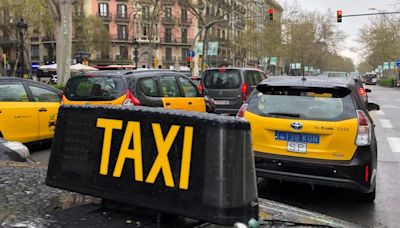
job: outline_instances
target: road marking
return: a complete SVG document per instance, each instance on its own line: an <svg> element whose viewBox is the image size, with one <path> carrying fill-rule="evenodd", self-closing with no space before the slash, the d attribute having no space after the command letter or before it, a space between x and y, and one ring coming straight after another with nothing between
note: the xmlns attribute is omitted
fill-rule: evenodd
<svg viewBox="0 0 400 228"><path fill-rule="evenodd" d="M379 120L382 128L393 128L393 126L390 121L391 120L385 119L381 119Z"/></svg>
<svg viewBox="0 0 400 228"><path fill-rule="evenodd" d="M375 111L372 113L376 113L378 115L385 115L384 111L382 110L378 110L380 111Z"/></svg>
<svg viewBox="0 0 400 228"><path fill-rule="evenodd" d="M388 142L390 147L392 151L393 152L400 153L400 138L396 137L387 137Z"/></svg>
<svg viewBox="0 0 400 228"><path fill-rule="evenodd" d="M400 109L400 106L390 105L382 105L382 107L387 108L391 108Z"/></svg>

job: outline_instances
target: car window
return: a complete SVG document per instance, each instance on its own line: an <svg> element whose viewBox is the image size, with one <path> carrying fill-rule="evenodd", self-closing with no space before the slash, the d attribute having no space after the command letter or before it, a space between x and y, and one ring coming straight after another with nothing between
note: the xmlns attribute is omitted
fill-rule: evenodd
<svg viewBox="0 0 400 228"><path fill-rule="evenodd" d="M32 93L34 101L37 102L60 102L61 99L59 95L56 93L50 90L34 86L30 85L29 87Z"/></svg>
<svg viewBox="0 0 400 228"><path fill-rule="evenodd" d="M344 93L330 90L322 91L321 90L315 91L311 89L306 90L281 88L277 87L265 92L256 91L249 103L248 111L263 116L273 116L304 119L311 120L319 120L334 121L354 118L356 114L355 106L350 94L350 90Z"/></svg>
<svg viewBox="0 0 400 228"><path fill-rule="evenodd" d="M103 76L99 77L75 77L70 79L67 84L64 90L64 94L69 100L80 101L94 101L98 100L100 101L117 99L125 93L125 87L122 79L117 77L109 76L110 77Z"/></svg>
<svg viewBox="0 0 400 228"><path fill-rule="evenodd" d="M160 97L160 96L157 85L156 81L152 78L145 78L140 80L139 81L139 87L141 92L145 95L151 97Z"/></svg>
<svg viewBox="0 0 400 228"><path fill-rule="evenodd" d="M179 77L179 80L184 92L184 96L187 97L197 97L198 95L197 90L190 81L190 80L187 79L182 77Z"/></svg>
<svg viewBox="0 0 400 228"><path fill-rule="evenodd" d="M0 101L13 102L28 102L29 100L28 96L24 87L22 83L13 83L11 84L0 84Z"/></svg>
<svg viewBox="0 0 400 228"><path fill-rule="evenodd" d="M163 97L181 97L181 96L178 84L176 79L175 76L161 76L160 79L161 88L163 95Z"/></svg>
<svg viewBox="0 0 400 228"><path fill-rule="evenodd" d="M207 89L236 89L240 87L241 83L241 74L239 70L230 70L223 69L221 70L214 70L206 71L204 77L204 84Z"/></svg>
<svg viewBox="0 0 400 228"><path fill-rule="evenodd" d="M245 80L248 84L252 85L256 85L254 74L256 72L252 71L247 71L245 74Z"/></svg>

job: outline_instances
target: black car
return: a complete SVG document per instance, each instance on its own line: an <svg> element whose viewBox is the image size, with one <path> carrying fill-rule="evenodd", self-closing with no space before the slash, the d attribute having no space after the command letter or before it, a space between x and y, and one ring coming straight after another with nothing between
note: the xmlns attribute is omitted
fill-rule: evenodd
<svg viewBox="0 0 400 228"><path fill-rule="evenodd" d="M235 115L238 111L243 103L245 103L252 90L263 80L267 78L266 74L260 70L252 68L227 68L224 67L218 68L209 69L203 72L200 85L199 84L200 89L205 90L208 95L215 100L216 108L216 113L219 113Z"/></svg>

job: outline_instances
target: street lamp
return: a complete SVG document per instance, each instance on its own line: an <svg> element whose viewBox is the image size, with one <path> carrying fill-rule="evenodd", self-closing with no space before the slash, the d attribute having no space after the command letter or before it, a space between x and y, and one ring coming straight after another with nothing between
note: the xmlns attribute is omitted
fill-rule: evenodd
<svg viewBox="0 0 400 228"><path fill-rule="evenodd" d="M76 52L75 51L74 58L75 58L77 63L82 63L88 61L89 57L89 53L85 52L82 47Z"/></svg>
<svg viewBox="0 0 400 228"><path fill-rule="evenodd" d="M20 57L18 71L18 75L19 77L23 77L25 73L24 53L24 37L28 28L27 22L26 24L24 20L25 19L20 19L16 25L17 28L19 33L20 39Z"/></svg>
<svg viewBox="0 0 400 228"><path fill-rule="evenodd" d="M133 58L135 65L136 70L138 67L138 58L139 54L138 47L139 49L139 44L136 38L135 38L133 42L134 51L133 52L134 58Z"/></svg>

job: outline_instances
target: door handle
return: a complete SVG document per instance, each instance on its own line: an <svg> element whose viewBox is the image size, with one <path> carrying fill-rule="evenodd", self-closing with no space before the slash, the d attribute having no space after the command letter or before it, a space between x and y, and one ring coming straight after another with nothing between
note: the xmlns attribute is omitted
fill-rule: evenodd
<svg viewBox="0 0 400 228"><path fill-rule="evenodd" d="M47 112L47 109L45 108L41 108L40 107L39 112Z"/></svg>
<svg viewBox="0 0 400 228"><path fill-rule="evenodd" d="M192 102L188 102L189 105L192 105Z"/></svg>
<svg viewBox="0 0 400 228"><path fill-rule="evenodd" d="M166 103L166 106L170 106L171 105L168 101L168 103Z"/></svg>

